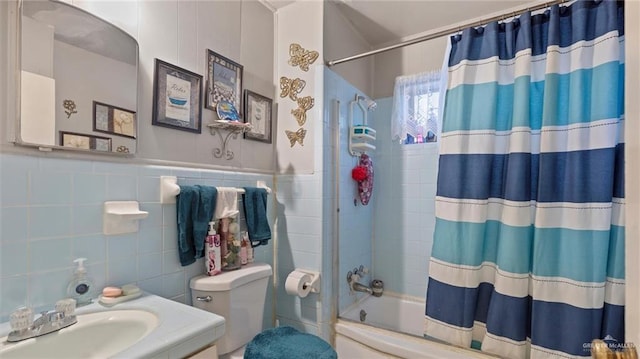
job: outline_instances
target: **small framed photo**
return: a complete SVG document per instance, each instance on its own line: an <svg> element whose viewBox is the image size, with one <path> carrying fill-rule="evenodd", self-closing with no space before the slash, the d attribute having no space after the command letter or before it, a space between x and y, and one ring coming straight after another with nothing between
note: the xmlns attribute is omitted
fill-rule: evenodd
<svg viewBox="0 0 640 359"><path fill-rule="evenodd" d="M245 90L244 95L244 111L245 113L244 122L252 125L252 129L244 133L244 138L268 143L272 143L272 99L256 93L249 90Z"/></svg>
<svg viewBox="0 0 640 359"><path fill-rule="evenodd" d="M207 52L207 62L208 66L207 74L206 107L216 112L216 106L218 102L223 101L231 102L237 110L241 110L242 94L242 88L243 66L235 62L208 49Z"/></svg>
<svg viewBox="0 0 640 359"><path fill-rule="evenodd" d="M60 131L60 146L77 148L78 149L93 150L105 152L111 152L112 140L111 138L79 133Z"/></svg>
<svg viewBox="0 0 640 359"><path fill-rule="evenodd" d="M121 108L96 101L93 101L93 131L100 132L136 139L136 113L132 111Z"/></svg>
<svg viewBox="0 0 640 359"><path fill-rule="evenodd" d="M155 58L153 101L153 108L152 125L161 126L190 132L201 133L202 111L202 76Z"/></svg>

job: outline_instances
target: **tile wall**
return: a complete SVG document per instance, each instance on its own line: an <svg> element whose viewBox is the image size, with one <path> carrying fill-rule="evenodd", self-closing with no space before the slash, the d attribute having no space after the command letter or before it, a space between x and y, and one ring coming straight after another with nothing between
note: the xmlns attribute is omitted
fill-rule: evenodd
<svg viewBox="0 0 640 359"><path fill-rule="evenodd" d="M59 299L66 297L66 288L74 267L72 261L78 257L86 257L88 272L97 287L134 283L149 292L187 304L191 303L188 279L205 271L202 259L187 267L180 267L177 250L176 205L159 203L160 175L178 175L178 184L199 184L217 186L254 186L257 180L266 181L269 186L273 186L273 176L269 174L256 174L83 160L41 157L0 153L0 321L6 320L10 312L22 305L48 309ZM112 200L138 200L141 210L150 212L148 218L140 221L138 233L109 236L102 235L102 202ZM273 244L256 248L256 260L273 264ZM269 293L264 325L271 326L271 294ZM272 223L275 217L272 195L270 197L269 210Z"/></svg>
<svg viewBox="0 0 640 359"><path fill-rule="evenodd" d="M351 293L346 280L347 272L362 265L372 270L373 212L376 205L378 192L375 188L368 206L363 206L358 198L357 185L351 176L351 171L358 163L358 158L350 155L348 151L350 104L356 94L365 95L332 70L325 70L325 113L328 120L334 115L335 101L339 101L339 117L337 125L340 140L339 153L340 174L339 179L339 240L338 249L339 253L338 280L338 313L363 297L364 293ZM332 209L333 187L335 183L334 166L336 161L334 157L335 148L334 139L336 128L335 122L327 121L325 125L325 148L330 150L325 150L326 155L325 164L325 181L332 186L325 190L332 196L324 203ZM363 120L363 114L356 105L353 112L353 124L361 124ZM331 225L333 218L333 211L328 211L325 223ZM361 280L363 284L368 284L372 276L367 276ZM370 154L375 166L376 160L376 154ZM328 228L326 233L331 233Z"/></svg>
<svg viewBox="0 0 640 359"><path fill-rule="evenodd" d="M374 214L374 275L385 283L385 290L403 295L414 296L424 301L426 291L428 272L428 264L431 253L435 223L435 201L439 149L437 143L430 143L407 145L402 145L390 139L391 125L392 98L377 99L378 106L373 116L373 122L378 134L375 167L376 173L374 194L377 196Z"/></svg>

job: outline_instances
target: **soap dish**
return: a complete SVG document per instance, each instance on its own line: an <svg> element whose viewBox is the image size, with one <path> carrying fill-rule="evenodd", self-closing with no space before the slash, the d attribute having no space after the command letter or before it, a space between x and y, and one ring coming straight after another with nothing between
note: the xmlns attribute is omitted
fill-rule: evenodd
<svg viewBox="0 0 640 359"><path fill-rule="evenodd" d="M131 285L128 291L132 294L117 296L119 297L106 297L102 295L99 296L98 301L102 304L106 306L111 306L127 301L137 298L141 296L142 292L139 288L132 286ZM132 287L136 290L131 290ZM127 286L123 287L124 288Z"/></svg>

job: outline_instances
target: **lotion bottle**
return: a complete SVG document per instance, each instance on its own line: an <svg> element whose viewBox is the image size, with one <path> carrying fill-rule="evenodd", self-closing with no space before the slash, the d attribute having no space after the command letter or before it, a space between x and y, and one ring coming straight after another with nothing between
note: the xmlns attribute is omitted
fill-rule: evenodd
<svg viewBox="0 0 640 359"><path fill-rule="evenodd" d="M254 261L254 252L253 248L249 239L248 232L244 231L246 232L243 232L242 239L243 243L246 243L247 263L253 263Z"/></svg>
<svg viewBox="0 0 640 359"><path fill-rule="evenodd" d="M76 300L78 306L89 304L92 302L93 288L93 281L87 276L87 272L84 266L84 262L87 258L78 258L73 261L78 264L77 266L67 288L67 292L68 296Z"/></svg>
<svg viewBox="0 0 640 359"><path fill-rule="evenodd" d="M222 264L221 261L221 244L220 235L217 234L215 228L215 224L213 221L209 223L209 231L207 236L205 240L206 248L205 252L206 258L205 262L206 270L207 274L211 276L219 274L221 271Z"/></svg>
<svg viewBox="0 0 640 359"><path fill-rule="evenodd" d="M239 252L242 266L243 265L245 265L248 263L247 250L247 242L242 239L241 240L241 247Z"/></svg>

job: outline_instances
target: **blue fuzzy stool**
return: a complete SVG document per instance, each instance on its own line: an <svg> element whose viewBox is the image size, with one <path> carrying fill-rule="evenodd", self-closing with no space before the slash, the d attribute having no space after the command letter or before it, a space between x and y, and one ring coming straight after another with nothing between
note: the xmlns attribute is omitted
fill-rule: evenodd
<svg viewBox="0 0 640 359"><path fill-rule="evenodd" d="M265 330L254 337L251 342L247 344L244 354L244 359L337 359L337 353L327 342L317 336L301 332L292 327L285 326Z"/></svg>

